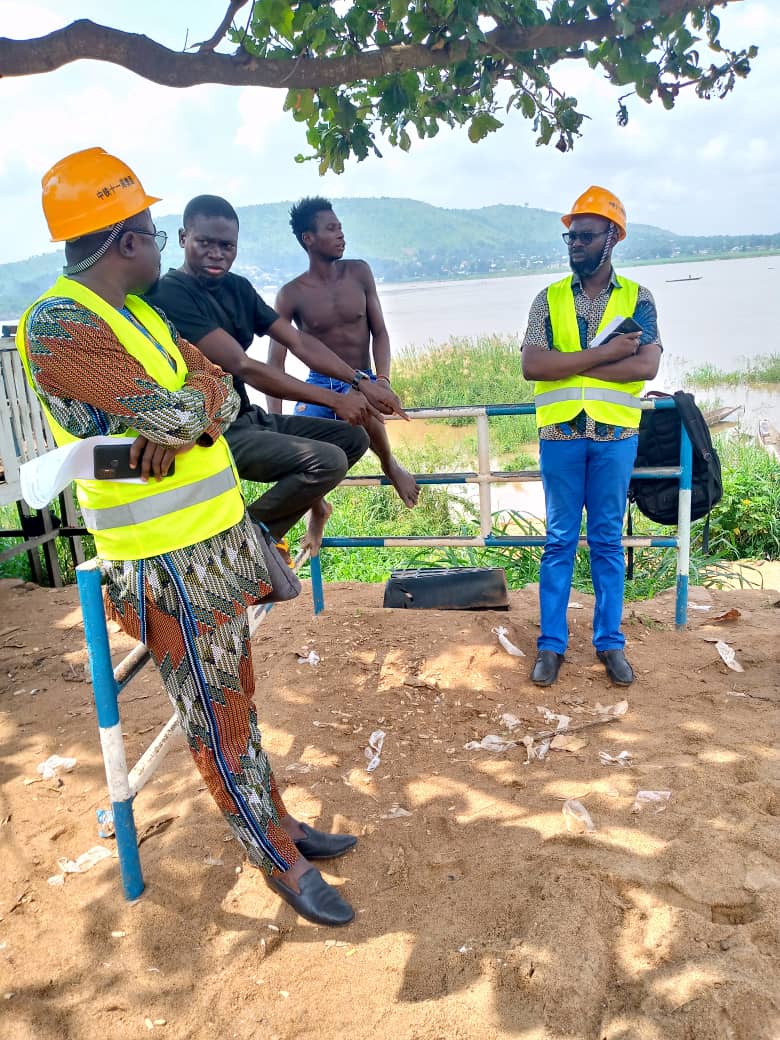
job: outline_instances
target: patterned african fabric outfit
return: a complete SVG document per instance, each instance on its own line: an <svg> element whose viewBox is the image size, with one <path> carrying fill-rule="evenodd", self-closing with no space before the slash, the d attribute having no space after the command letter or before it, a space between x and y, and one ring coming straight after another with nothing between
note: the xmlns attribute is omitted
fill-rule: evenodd
<svg viewBox="0 0 780 1040"><path fill-rule="evenodd" d="M253 701L255 683L246 610L269 593L271 585L253 525L246 515L236 526L195 545L143 560L106 562L105 610L128 635L145 643L154 658L197 765L213 797L251 861L270 875L285 872L300 855L279 821L287 814L262 743ZM158 443L176 447L196 441L206 446L222 435L240 407L231 378L167 325L189 371L184 386L171 392L152 381L145 369L128 354L107 324L92 312L71 300L51 297L35 307L28 320L26 343L32 374L39 392L58 423L76 437L123 433L133 428Z"/></svg>

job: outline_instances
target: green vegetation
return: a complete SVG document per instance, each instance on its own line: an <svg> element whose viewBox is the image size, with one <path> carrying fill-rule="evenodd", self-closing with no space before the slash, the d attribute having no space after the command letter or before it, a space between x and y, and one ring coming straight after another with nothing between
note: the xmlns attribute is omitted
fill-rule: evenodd
<svg viewBox="0 0 780 1040"><path fill-rule="evenodd" d="M719 444L724 476L724 499L711 514L710 555L704 556L697 536L703 522L695 524L691 557L693 583L720 585L734 576L726 570L726 562L744 558L780 559L780 464L757 445L727 438ZM428 353L403 352L396 360L393 383L410 407L475 403L517 403L531 400L531 388L522 377L519 348L515 338L494 336L470 340L454 340ZM474 499L463 486L423 486L418 507L408 511L391 488L339 488L328 497L335 508L326 533L333 537L478 535L479 527ZM391 569L426 564L504 566L511 588L537 581L541 547L474 549L426 548L421 550L368 548L325 551L322 557L324 581L384 581ZM428 436L422 445L397 451L398 459L413 472L426 473L476 469L476 433L473 419L436 420L457 428L442 446ZM534 461L524 449L536 441L533 416L491 417L491 455L501 457L501 469L533 468ZM627 598L644 599L675 583L675 551L642 549L635 551L634 577L627 587ZM494 516L494 530L498 533L540 534L533 521L510 511ZM586 552L578 553L573 584L582 591L592 591ZM0 563L0 576L30 577L26 555ZM650 523L635 511L636 534L664 533L668 530ZM353 471L355 475L376 474L380 467L370 452ZM0 510L0 524L7 528L19 526L14 506ZM243 484L248 502L260 495L263 486ZM65 572L72 575L63 541L57 547ZM305 533L303 520L290 532L293 546ZM0 549L11 542L0 538Z"/></svg>
<svg viewBox="0 0 780 1040"><path fill-rule="evenodd" d="M408 349L395 356L393 371L393 387L408 407L439 407L476 404L508 404L531 403L534 389L523 377L519 340L515 337L494 335L470 339L455 338L422 354ZM491 453L501 455L504 469L520 469L533 467L533 457L521 448L536 442L535 417L530 415L489 418ZM454 418L441 421L447 425L474 428L474 418ZM473 459L476 455L476 435L472 431L464 439L464 447Z"/></svg>
<svg viewBox="0 0 780 1040"><path fill-rule="evenodd" d="M720 386L738 386L780 383L780 354L775 353L749 359L744 368L728 371L724 371L711 364L699 366L686 373L686 382L694 387L707 390Z"/></svg>
<svg viewBox="0 0 780 1040"><path fill-rule="evenodd" d="M178 88L206 82L248 87L278 85L287 89L284 108L304 132L310 155L296 155L296 161L317 160L320 173L342 173L348 159L362 160L388 146L408 151L416 139L434 138L442 127L463 126L473 144L502 127L508 111L521 113L537 143L567 152L583 131L587 114L554 78L560 64L579 58L596 75L626 88L617 102L616 123L624 127L630 119L629 105L654 100L671 110L684 87L701 99L724 98L749 71L758 50L754 44L734 51L721 36L721 20L712 12L713 0L639 0L611 4L604 0L426 0L358 0L337 4L313 0L254 0L244 18L247 0L231 0L226 17L206 43L173 52L151 40L110 27L76 22L57 32L57 40L0 39L0 76L46 73L68 62L99 56L159 83ZM186 38L189 23L182 11L177 39ZM230 55L217 47L226 36L232 46ZM142 23L138 32L155 31ZM236 62L236 52L249 59Z"/></svg>
<svg viewBox="0 0 780 1040"><path fill-rule="evenodd" d="M32 573L27 553L22 553L0 562L0 578L18 578L31 581ZM63 538L57 538L55 545L63 580L67 584L75 581L75 570L70 550L70 541ZM0 530L21 529L21 524L16 503L0 507ZM91 535L87 534L81 539L86 559L94 556L94 541ZM0 551L18 544L19 538L0 536ZM61 520L59 498L49 506L54 516ZM44 564L43 551L40 547L37 551L43 568ZM76 503L74 488L73 495Z"/></svg>
<svg viewBox="0 0 780 1040"><path fill-rule="evenodd" d="M326 529L329 537L384 536L443 536L452 534L453 516L458 514L459 506L451 497L446 487L427 486L422 488L418 505L410 511L391 487L336 488L327 498L335 509ZM366 548L326 551L320 557L324 582L347 581L379 582L386 579L391 569L403 565L398 549ZM464 453L443 454L430 446L403 452L401 460L412 472L430 472L452 468L453 456L461 467L468 464ZM370 453L351 470L352 475L371 475L379 472L378 460ZM242 482L245 498L250 502L261 494L264 486ZM305 517L290 531L289 540L293 548L305 533ZM308 577L308 566L300 573Z"/></svg>
<svg viewBox="0 0 780 1040"><path fill-rule="evenodd" d="M711 549L724 559L731 560L742 558L780 559L780 463L765 451L750 444L732 440L723 440L718 445L723 471L724 496L711 515Z"/></svg>
<svg viewBox="0 0 780 1040"><path fill-rule="evenodd" d="M437 547L421 549L407 561L409 566L471 566L504 568L509 589L518 589L538 581L542 546L518 546L503 548L464 548ZM626 600L639 600L651 598L676 583L676 552L672 549L637 549L634 553L633 577L626 580ZM697 543L691 545L691 584L720 587L733 582L735 575L721 560L710 554L704 554ZM493 530L499 536L539 536L539 528L525 517L511 510L493 516ZM594 594L587 550L581 549L576 552L572 584L577 591ZM478 535L478 523L463 524L458 533L464 535ZM649 527L659 534L664 529L648 523ZM737 578L742 583L748 583L741 573Z"/></svg>
<svg viewBox="0 0 780 1040"><path fill-rule="evenodd" d="M333 203L346 231L348 256L367 259L378 281L399 282L519 274L568 269L559 214L522 205L498 205L475 209L447 209L408 199L379 198L334 199ZM271 302L274 290L264 291L265 286L277 287L303 271L307 258L289 229L289 202L238 207L241 226L239 255L234 270L248 277ZM684 257L699 260L780 252L780 235L684 236L649 225L630 224L628 237L620 248L621 264L668 262ZM53 252L0 266L0 320L15 319L61 273L62 252ZM158 215L155 210L156 225L168 233L169 241L162 264L177 267L183 257L176 243L181 214Z"/></svg>

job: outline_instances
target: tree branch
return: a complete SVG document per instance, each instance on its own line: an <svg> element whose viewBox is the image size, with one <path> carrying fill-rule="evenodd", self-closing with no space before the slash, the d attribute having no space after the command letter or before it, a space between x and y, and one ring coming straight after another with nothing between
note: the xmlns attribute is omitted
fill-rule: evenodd
<svg viewBox="0 0 780 1040"><path fill-rule="evenodd" d="M226 33L232 22L237 11L246 4L249 0L230 0L228 8L222 21L212 37L208 40L194 46L199 53L209 52L213 52Z"/></svg>
<svg viewBox="0 0 780 1040"><path fill-rule="evenodd" d="M82 19L40 38L23 40L0 38L0 77L47 73L78 60L97 60L119 65L152 82L171 87L187 87L204 83L308 89L352 83L404 71L449 66L468 55L468 43L457 41L437 50L416 43L372 49L346 56L312 58L299 56L292 60L258 58L241 51L233 55L216 53L209 47L222 28L195 53L174 52L144 35L129 33ZM487 34L479 49L482 55L576 47L620 34L612 18L603 17L575 23L501 27ZM724 6L737 0L660 0L661 16L685 13L704 7ZM233 0L228 13L244 4Z"/></svg>

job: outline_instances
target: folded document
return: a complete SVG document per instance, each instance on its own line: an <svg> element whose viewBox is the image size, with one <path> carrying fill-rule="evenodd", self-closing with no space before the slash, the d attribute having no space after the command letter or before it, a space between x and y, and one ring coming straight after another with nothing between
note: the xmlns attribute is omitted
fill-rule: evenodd
<svg viewBox="0 0 780 1040"><path fill-rule="evenodd" d="M44 508L66 487L75 479L94 479L95 475L93 454L95 445L133 443L137 438L121 438L105 436L96 436L76 441L71 444L60 447L22 464L20 468L20 480L23 499L32 507L38 509ZM142 483L140 478L122 482Z"/></svg>

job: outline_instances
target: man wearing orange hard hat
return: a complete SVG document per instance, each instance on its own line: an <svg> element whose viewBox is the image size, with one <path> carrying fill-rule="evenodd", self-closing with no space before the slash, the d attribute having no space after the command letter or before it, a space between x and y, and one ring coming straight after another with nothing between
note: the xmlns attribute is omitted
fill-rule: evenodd
<svg viewBox="0 0 780 1040"><path fill-rule="evenodd" d="M539 293L532 305L522 348L524 376L535 381L534 394L546 508L546 539L540 570L541 629L531 679L537 686L550 686L557 678L568 643L567 608L583 509L587 515L587 535L594 592L593 644L611 682L627 687L635 677L625 654L625 638L621 630L625 569L621 538L629 482L636 455L640 414L639 400L645 381L656 376L662 350L654 301L648 289L614 271L611 258L614 247L626 237L626 212L620 200L605 187L588 187L562 219L572 273Z"/></svg>
<svg viewBox="0 0 780 1040"><path fill-rule="evenodd" d="M96 463L76 481L81 511L106 570L106 611L130 635L146 644L158 666L193 755L211 793L252 863L264 871L269 885L306 918L323 925L347 925L355 912L308 861L340 855L357 843L353 836L324 834L298 822L286 812L262 744L253 701L255 687L246 607L265 599L272 587L254 526L247 518L235 467L223 434L240 407L231 377L180 336L162 313L139 298L158 280L165 233L156 231L148 206L160 200L147 194L128 165L98 147L67 155L43 176L43 208L53 241L65 241L65 274L27 310L19 325L17 343L27 375L42 404L58 445L105 436L130 442L129 468L140 480L115 472L105 480Z"/></svg>

